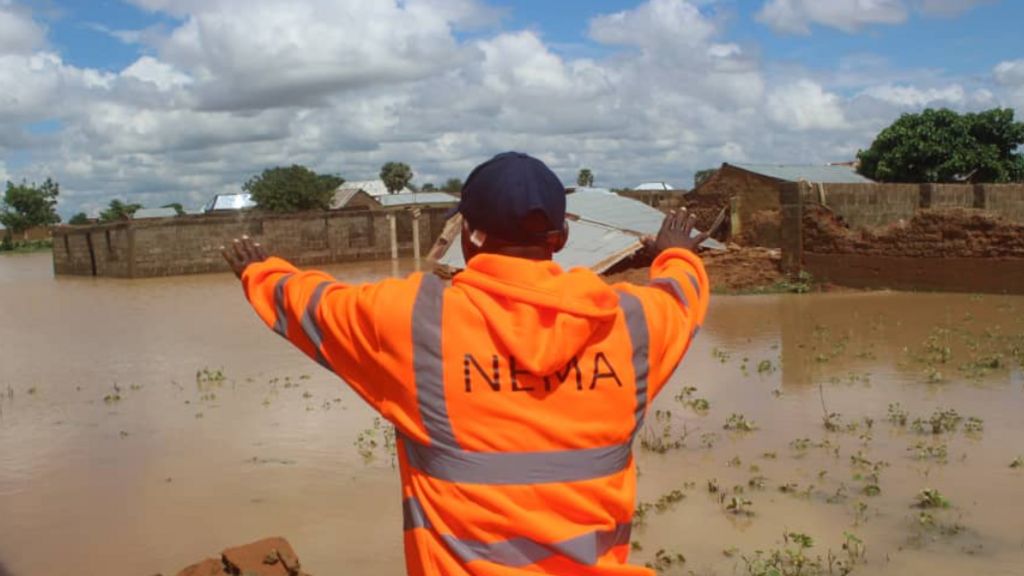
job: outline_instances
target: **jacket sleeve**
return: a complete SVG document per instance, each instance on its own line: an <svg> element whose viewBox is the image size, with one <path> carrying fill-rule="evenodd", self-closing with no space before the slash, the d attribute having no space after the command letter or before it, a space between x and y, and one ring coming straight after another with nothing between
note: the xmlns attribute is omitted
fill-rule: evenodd
<svg viewBox="0 0 1024 576"><path fill-rule="evenodd" d="M705 319L710 293L709 281L701 259L691 251L680 249L670 249L662 252L654 261L650 269L650 284L645 287L626 285L619 287L641 298L648 328L649 352L648 395L651 400L658 394L673 373L699 331Z"/></svg>
<svg viewBox="0 0 1024 576"><path fill-rule="evenodd" d="M273 257L262 262L249 265L241 277L247 299L263 322L321 365L342 377L355 391L384 416L398 424L410 425L407 406L414 405L414 392L408 389L411 367L409 345L401 346L410 339L412 305L419 282L419 275L405 279L391 279L372 284L351 285L340 282L324 272L314 270L302 271L283 259Z"/></svg>

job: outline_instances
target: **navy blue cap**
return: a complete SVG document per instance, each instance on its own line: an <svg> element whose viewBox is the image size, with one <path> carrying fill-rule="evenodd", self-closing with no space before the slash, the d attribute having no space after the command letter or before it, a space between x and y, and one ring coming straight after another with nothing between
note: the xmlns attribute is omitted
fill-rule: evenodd
<svg viewBox="0 0 1024 576"><path fill-rule="evenodd" d="M471 172L462 188L460 202L451 215L460 212L473 230L480 230L507 242L528 244L544 237L545 233L563 230L566 207L566 195L564 186L555 174L541 161L526 154L517 152L504 152L478 166ZM550 228L539 233L526 230L520 224L531 212L541 212L546 218Z"/></svg>

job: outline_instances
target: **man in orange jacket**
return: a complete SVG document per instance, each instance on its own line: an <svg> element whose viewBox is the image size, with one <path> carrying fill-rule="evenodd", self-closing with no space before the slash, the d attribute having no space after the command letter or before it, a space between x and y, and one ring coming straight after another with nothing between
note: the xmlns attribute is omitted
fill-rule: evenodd
<svg viewBox="0 0 1024 576"><path fill-rule="evenodd" d="M464 219L462 248L468 265L447 287L434 275L419 273L366 285L349 285L318 271L301 271L281 258L267 257L260 246L245 237L223 252L261 320L327 369L332 370L396 427L403 501L406 562L409 575L517 575L521 574L648 575L652 571L627 564L636 490L636 470L631 448L650 403L666 383L704 320L709 296L708 278L695 250L708 235L692 233L694 218L683 211L668 216L651 247L656 250L649 286L609 285L587 268L564 271L550 259L567 241L564 186L542 162L522 153L503 153L477 167L466 180L458 208Z"/></svg>

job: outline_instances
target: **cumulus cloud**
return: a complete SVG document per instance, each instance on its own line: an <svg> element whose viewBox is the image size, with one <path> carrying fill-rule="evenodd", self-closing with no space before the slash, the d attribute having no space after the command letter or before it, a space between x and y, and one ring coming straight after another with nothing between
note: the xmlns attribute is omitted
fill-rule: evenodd
<svg viewBox="0 0 1024 576"><path fill-rule="evenodd" d="M844 116L839 96L825 91L822 86L810 79L802 79L795 82L778 87L769 94L767 100L767 108L770 118L779 125L792 128L799 131L841 129L846 128L848 124Z"/></svg>
<svg viewBox="0 0 1024 576"><path fill-rule="evenodd" d="M994 77L1000 84L1012 86L1024 86L1024 59L1019 60L999 62L994 69Z"/></svg>
<svg viewBox="0 0 1024 576"><path fill-rule="evenodd" d="M766 0L756 18L779 33L809 35L812 25L819 25L838 29L848 33L854 33L869 25L893 25L905 23L912 9L925 16L953 17L984 4L991 4L993 0L784 0Z"/></svg>
<svg viewBox="0 0 1024 576"><path fill-rule="evenodd" d="M26 10L13 4L12 0L0 0L0 55L21 54L30 53L44 44L45 32L43 28L33 20L30 13Z"/></svg>
<svg viewBox="0 0 1024 576"><path fill-rule="evenodd" d="M810 25L815 24L837 28L846 32L854 32L869 24L898 24L906 21L908 13L905 4L900 0L831 0L824 2L817 0L769 0L757 15L757 19L780 32L794 34L810 34Z"/></svg>
<svg viewBox="0 0 1024 576"><path fill-rule="evenodd" d="M567 183L584 164L594 169L599 185L622 186L655 179L686 183L693 171L729 161L813 163L849 159L902 110L934 103L967 109L1008 98L1023 84L1020 61L1004 62L993 69L995 95L963 80L951 81L936 73L891 68L881 75L877 61L834 71L780 70L759 60L756 47L735 41L707 2L651 0L629 10L592 17L585 28L602 56L575 57L556 50L538 31L496 28L494 10L475 0L309 0L289 3L255 0L244 7L230 0L133 0L138 6L173 17L173 24L120 35L125 42L140 43L140 57L119 71L109 72L71 66L47 43L46 32L28 13L0 0L0 13L11 14L32 33L0 51L0 123L11 128L0 132L0 166L14 177L40 180L53 175L62 185L61 213L96 212L115 196L153 206L175 201L197 208L213 194L238 190L245 179L267 167L297 163L352 179L375 178L381 164L392 159L411 163L420 183L465 176L473 166L499 150L520 149L544 158ZM35 133L30 127L41 122L57 127L57 133ZM467 37L456 30L485 25Z"/></svg>

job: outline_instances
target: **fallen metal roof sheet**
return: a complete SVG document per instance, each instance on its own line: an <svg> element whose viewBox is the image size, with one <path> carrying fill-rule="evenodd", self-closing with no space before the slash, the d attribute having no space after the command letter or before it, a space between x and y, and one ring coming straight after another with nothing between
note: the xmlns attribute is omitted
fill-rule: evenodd
<svg viewBox="0 0 1024 576"><path fill-rule="evenodd" d="M456 204L459 200L455 196L441 192L427 192L413 193L412 192L383 195L374 198L384 207L393 207L413 205L447 205Z"/></svg>
<svg viewBox="0 0 1024 576"><path fill-rule="evenodd" d="M619 230L588 222L569 220L569 241L563 250L554 255L554 261L566 270L578 267L588 268L600 273L642 248L639 237ZM456 269L466 268L458 238L452 243L452 247L438 262Z"/></svg>
<svg viewBox="0 0 1024 576"><path fill-rule="evenodd" d="M567 207L569 230L569 239L563 250L554 255L554 261L566 269L582 266L600 273L639 251L642 247L641 236L657 234L665 214L638 201L620 196L604 189L579 188L572 194L567 195ZM443 247L435 245L439 250L446 249L439 259L438 263L461 270L465 266L460 247L460 232L456 231ZM725 249L724 244L709 238L701 246L712 249Z"/></svg>
<svg viewBox="0 0 1024 576"><path fill-rule="evenodd" d="M808 182L819 183L873 183L873 181L855 172L852 168L847 166L829 165L822 166L812 165L805 166L797 165L743 164L734 163L727 164L746 171L786 181L794 181L804 180Z"/></svg>

